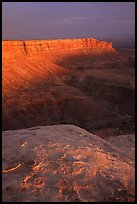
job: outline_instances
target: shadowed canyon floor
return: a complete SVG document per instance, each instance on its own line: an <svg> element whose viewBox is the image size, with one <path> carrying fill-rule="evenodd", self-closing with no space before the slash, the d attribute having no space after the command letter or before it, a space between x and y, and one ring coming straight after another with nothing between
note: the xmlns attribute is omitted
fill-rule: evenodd
<svg viewBox="0 0 137 204"><path fill-rule="evenodd" d="M3 143L2 152L2 158L3 168L2 175L3 183L2 190L4 202L49 202L53 201L66 202L133 202L135 197L134 175L135 145L135 137L134 133L135 119L135 55L134 50L130 49L113 49L111 43L95 40L97 39L80 39L24 41L2 41L2 125L3 129L2 138Z"/></svg>

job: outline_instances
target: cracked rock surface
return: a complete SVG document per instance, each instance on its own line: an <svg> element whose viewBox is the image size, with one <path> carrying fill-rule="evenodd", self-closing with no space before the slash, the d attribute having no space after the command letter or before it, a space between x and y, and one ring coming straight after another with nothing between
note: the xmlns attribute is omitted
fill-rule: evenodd
<svg viewBox="0 0 137 204"><path fill-rule="evenodd" d="M26 129L7 131L3 131L2 139L3 143L2 153L3 165L2 178L3 184L2 188L3 196L3 202L52 202L104 202L133 202L135 195L135 188L134 184L135 180L134 155L134 135L130 135L130 144L132 147L129 158L125 153L119 144L113 143L113 141L107 141L76 126L70 125L54 125L50 126L42 126ZM129 136L124 136L125 148L129 140ZM118 138L119 139L119 143L124 141Z"/></svg>

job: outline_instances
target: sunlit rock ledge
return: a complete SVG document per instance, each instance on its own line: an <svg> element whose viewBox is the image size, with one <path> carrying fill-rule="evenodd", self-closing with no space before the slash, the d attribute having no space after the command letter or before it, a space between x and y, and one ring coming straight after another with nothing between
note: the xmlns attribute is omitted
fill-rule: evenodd
<svg viewBox="0 0 137 204"><path fill-rule="evenodd" d="M134 202L135 189L134 148L134 135L124 136L124 146L121 138L121 145L114 143L112 137L109 142L78 127L71 125L53 125L51 126L43 126L11 131L3 131L2 136L2 150L3 164L2 179L3 201L6 202L53 202L127 202ZM128 157L129 152L123 151L126 143L131 147L130 157Z"/></svg>

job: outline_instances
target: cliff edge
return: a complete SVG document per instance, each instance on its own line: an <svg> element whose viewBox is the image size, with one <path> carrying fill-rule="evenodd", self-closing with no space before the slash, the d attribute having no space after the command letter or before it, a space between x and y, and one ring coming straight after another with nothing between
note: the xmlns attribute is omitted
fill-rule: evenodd
<svg viewBox="0 0 137 204"><path fill-rule="evenodd" d="M68 50L89 49L113 49L112 47L112 43L110 42L99 41L99 40L92 38L83 38L81 39L70 39L50 40L36 40L8 41L2 41L2 56L3 60L6 59L11 59L15 57L20 57L25 56L29 57L33 56L34 57L35 55L38 56L44 55L45 51L48 52L64 51Z"/></svg>

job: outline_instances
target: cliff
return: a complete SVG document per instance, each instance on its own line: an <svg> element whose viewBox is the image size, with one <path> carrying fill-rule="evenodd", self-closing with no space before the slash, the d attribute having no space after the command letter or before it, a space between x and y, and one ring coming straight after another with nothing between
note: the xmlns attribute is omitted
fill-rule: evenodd
<svg viewBox="0 0 137 204"><path fill-rule="evenodd" d="M66 56L77 55L81 56L81 55L85 54L89 55L89 51L92 54L96 53L109 52L113 50L112 43L105 42L96 40L92 38L86 39L75 39L53 40L38 40L16 41L2 41L2 72L3 76L2 79L2 83L3 92L7 92L7 90L12 91L18 87L30 83L30 81L37 81L42 78L53 74L65 72L68 70L63 68L65 67L58 66L57 60L62 61Z"/></svg>
<svg viewBox="0 0 137 204"><path fill-rule="evenodd" d="M71 125L55 125L51 126L43 126L26 129L11 131L7 131L3 132L3 169L2 173L3 185L3 202L133 202L135 197L135 172L133 156L135 152L134 141L134 135L130 135L130 143L129 141L129 137L120 140L121 147L120 148L78 127ZM126 151L126 145L130 146L131 152L123 153L122 146ZM130 153L130 158L128 157Z"/></svg>
<svg viewBox="0 0 137 204"><path fill-rule="evenodd" d="M2 59L11 59L17 57L34 57L41 57L45 55L45 51L48 52L64 51L84 49L113 49L112 47L112 43L108 42L100 41L93 38L85 38L81 39L71 39L51 40L37 40L17 41L2 41Z"/></svg>

